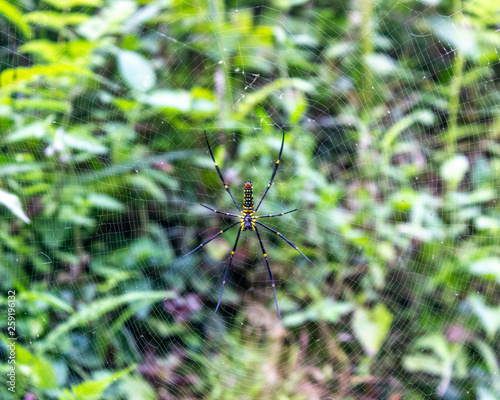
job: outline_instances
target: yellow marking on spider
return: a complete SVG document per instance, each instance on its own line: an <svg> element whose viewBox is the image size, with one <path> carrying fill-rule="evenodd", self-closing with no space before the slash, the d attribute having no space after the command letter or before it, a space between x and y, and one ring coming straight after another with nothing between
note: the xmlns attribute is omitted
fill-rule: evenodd
<svg viewBox="0 0 500 400"><path fill-rule="evenodd" d="M224 189L228 189L228 185L223 186L226 188Z"/></svg>
<svg viewBox="0 0 500 400"><path fill-rule="evenodd" d="M285 213L281 213L282 217L284 214Z"/></svg>
<svg viewBox="0 0 500 400"><path fill-rule="evenodd" d="M262 255L265 257L267 257L267 254L265 253Z"/></svg>
<svg viewBox="0 0 500 400"><path fill-rule="evenodd" d="M221 234L224 232L221 230L220 233Z"/></svg>
<svg viewBox="0 0 500 400"><path fill-rule="evenodd" d="M214 163L215 167L217 167L219 165L216 163Z"/></svg>
<svg viewBox="0 0 500 400"><path fill-rule="evenodd" d="M226 282L227 281L223 281L223 286Z"/></svg>
<svg viewBox="0 0 500 400"><path fill-rule="evenodd" d="M275 286L275 284L272 284L273 289Z"/></svg>
<svg viewBox="0 0 500 400"><path fill-rule="evenodd" d="M277 235L280 235L279 231L278 233L277 231Z"/></svg>
<svg viewBox="0 0 500 400"><path fill-rule="evenodd" d="M279 164L280 162L280 160L277 160L276 164Z"/></svg>
<svg viewBox="0 0 500 400"><path fill-rule="evenodd" d="M268 187L272 186L270 185L272 184L268 184Z"/></svg>
<svg viewBox="0 0 500 400"><path fill-rule="evenodd" d="M233 251L231 251L231 255L234 255L236 253Z"/></svg>

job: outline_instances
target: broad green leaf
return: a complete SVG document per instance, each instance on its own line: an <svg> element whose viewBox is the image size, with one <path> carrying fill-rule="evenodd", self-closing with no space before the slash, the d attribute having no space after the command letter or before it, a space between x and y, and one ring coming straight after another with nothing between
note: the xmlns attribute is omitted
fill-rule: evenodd
<svg viewBox="0 0 500 400"><path fill-rule="evenodd" d="M50 362L40 355L33 354L15 341L16 370L28 376L31 384L40 389L55 389L57 386L57 380L55 372ZM2 335L0 338L5 345L10 345L14 342L9 340L9 338Z"/></svg>
<svg viewBox="0 0 500 400"><path fill-rule="evenodd" d="M275 92L280 92L282 89L287 88L299 90L308 93L312 92L314 90L314 86L309 82L305 80L297 78L291 78L287 79L284 78L278 79L270 83L258 90L246 96L239 104L235 118L239 119L245 117L250 114L253 109L260 103L268 98L272 94Z"/></svg>
<svg viewBox="0 0 500 400"><path fill-rule="evenodd" d="M370 54L366 54L364 59L369 68L374 74L384 76L389 75L395 72L397 68L395 61L387 55L378 53L374 53Z"/></svg>
<svg viewBox="0 0 500 400"><path fill-rule="evenodd" d="M452 376L461 379L467 376L467 359L464 354L463 349L463 345L458 343L448 343L441 334L431 334L417 340L414 346L414 351L418 351L419 354L405 357L403 364L406 369L413 372L424 372L441 378L437 391L439 396L443 396L447 389ZM427 353L421 354L425 351Z"/></svg>
<svg viewBox="0 0 500 400"><path fill-rule="evenodd" d="M186 112L190 111L192 103L192 98L189 92L184 91L164 90L158 90L146 95L141 96L140 101L151 106L161 108L165 108L179 111L180 112Z"/></svg>
<svg viewBox="0 0 500 400"><path fill-rule="evenodd" d="M58 339L69 331L77 327L87 325L95 321L101 317L106 313L121 307L126 304L138 302L143 302L145 305L168 298L174 298L175 294L169 291L146 291L144 292L132 292L117 296L109 297L92 302L73 315L64 322L60 324L45 337L45 339L37 343L37 346L42 349L48 349L57 345Z"/></svg>
<svg viewBox="0 0 500 400"><path fill-rule="evenodd" d="M24 300L35 303L40 301L51 305L56 308L67 312L73 314L74 310L72 306L58 297L50 293L32 292L23 292L19 295L19 299Z"/></svg>
<svg viewBox="0 0 500 400"><path fill-rule="evenodd" d="M32 67L22 67L6 69L0 73L0 86L3 88L9 85L12 85L18 83L28 83L41 75L52 76L60 76L66 73L73 73L91 76L91 72L87 70L70 65L62 64L53 64L49 65L36 65Z"/></svg>
<svg viewBox="0 0 500 400"><path fill-rule="evenodd" d="M390 329L393 317L384 305L379 303L372 309L368 309L360 308L355 311L352 323L355 335L362 345L366 353L371 356L375 356L378 352Z"/></svg>
<svg viewBox="0 0 500 400"><path fill-rule="evenodd" d="M434 120L434 115L431 111L427 110L420 110L414 112L411 114L404 117L392 125L385 135L382 142L382 148L386 153L391 154L390 149L391 146L396 139L404 130L409 128L412 125L418 122L428 125L432 124Z"/></svg>
<svg viewBox="0 0 500 400"><path fill-rule="evenodd" d="M43 0L44 2L49 4L52 6L61 10L65 10L74 7L79 6L86 7L99 7L103 4L102 0Z"/></svg>
<svg viewBox="0 0 500 400"><path fill-rule="evenodd" d="M87 198L90 203L95 207L112 211L122 211L126 208L124 205L112 197L105 194L92 193Z"/></svg>
<svg viewBox="0 0 500 400"><path fill-rule="evenodd" d="M33 35L31 29L28 24L24 21L22 12L19 9L19 8L10 1L4 0L0 0L0 15L3 15L7 20L15 25L20 29L24 36L29 38Z"/></svg>
<svg viewBox="0 0 500 400"><path fill-rule="evenodd" d="M36 121L36 122L26 125L11 133L6 136L5 141L8 143L12 143L25 140L29 138L35 138L40 139L44 136L47 126L47 122Z"/></svg>
<svg viewBox="0 0 500 400"><path fill-rule="evenodd" d="M118 53L117 61L118 59L118 68L122 77L127 85L132 89L142 92L146 92L155 86L156 82L156 75L150 62L144 57L138 53L132 51L122 50Z"/></svg>
<svg viewBox="0 0 500 400"><path fill-rule="evenodd" d="M468 301L472 308L472 311L476 314L483 326L489 338L493 338L497 334L500 329L500 304L496 307L490 307L485 304L485 300L481 297L477 296L471 296Z"/></svg>
<svg viewBox="0 0 500 400"><path fill-rule="evenodd" d="M102 11L82 24L77 29L79 34L94 42L107 35L119 34L123 32L123 22L134 14L138 6L137 2L130 0L114 0L116 1L109 2L107 6L102 9Z"/></svg>
<svg viewBox="0 0 500 400"><path fill-rule="evenodd" d="M24 222L29 224L31 221L25 213L19 199L16 195L0 190L0 203L7 207L10 211Z"/></svg>
<svg viewBox="0 0 500 400"><path fill-rule="evenodd" d="M137 367L133 365L127 368L109 375L104 378L97 380L93 380L87 381L77 385L71 387L71 393L66 393L66 395L62 396L62 399L81 400L97 400L101 399L102 394L106 388L112 384L113 382L118 380L132 371Z"/></svg>
<svg viewBox="0 0 500 400"><path fill-rule="evenodd" d="M469 161L465 155L455 155L454 157L446 161L441 167L441 175L444 180L449 184L452 190L455 190L458 185L465 175L469 169Z"/></svg>
<svg viewBox="0 0 500 400"><path fill-rule="evenodd" d="M124 394L134 393L134 400L157 400L156 393L154 387L143 378L139 375L129 375L122 378L120 382L120 387Z"/></svg>
<svg viewBox="0 0 500 400"><path fill-rule="evenodd" d="M84 14L74 13L61 13L49 11L36 11L25 15L24 18L27 22L45 27L52 28L58 31L69 25L77 25L89 19L89 16Z"/></svg>
<svg viewBox="0 0 500 400"><path fill-rule="evenodd" d="M67 147L71 148L76 150L85 151L89 153L99 155L108 153L108 148L101 144L99 140L83 131L78 130L74 130L69 132L62 135L62 140Z"/></svg>
<svg viewBox="0 0 500 400"><path fill-rule="evenodd" d="M458 49L459 52L467 56L477 59L480 55L479 49L476 40L476 35L472 27L456 23L455 23L448 17L432 17L427 19L430 24L432 30L446 45L452 49Z"/></svg>
<svg viewBox="0 0 500 400"><path fill-rule="evenodd" d="M321 301L314 303L304 311L296 312L286 315L283 319L283 325L290 327L299 326L308 321L325 321L331 323L336 323L344 315L352 311L353 307L351 304L343 302L335 302L328 298L326 298Z"/></svg>
<svg viewBox="0 0 500 400"><path fill-rule="evenodd" d="M483 276L487 278L494 279L500 284L500 258L496 257L488 257L474 262L470 267L470 271L474 274Z"/></svg>

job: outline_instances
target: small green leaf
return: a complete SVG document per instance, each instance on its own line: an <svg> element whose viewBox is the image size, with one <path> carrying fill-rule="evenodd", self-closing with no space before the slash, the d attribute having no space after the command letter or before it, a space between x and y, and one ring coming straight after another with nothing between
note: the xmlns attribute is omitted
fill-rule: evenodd
<svg viewBox="0 0 500 400"><path fill-rule="evenodd" d="M81 400L96 400L100 399L103 392L109 386L115 381L128 374L137 367L133 364L132 366L112 374L104 378L97 380L86 381L71 388L72 395L76 397L76 399ZM73 397L69 397L70 399L75 398Z"/></svg>
<svg viewBox="0 0 500 400"><path fill-rule="evenodd" d="M371 356L375 356L378 352L390 329L393 317L384 305L379 303L374 309L367 310L369 309L360 308L355 311L353 319L353 329L356 336L362 345L366 353Z"/></svg>
<svg viewBox="0 0 500 400"><path fill-rule="evenodd" d="M444 163L441 167L441 175L444 180L448 182L452 189L455 190L457 186L464 177L469 169L469 162L466 156L461 154L455 156Z"/></svg>
<svg viewBox="0 0 500 400"><path fill-rule="evenodd" d="M101 0L42 0L45 2L61 10L68 9L74 7L80 6L87 7L99 7L103 4Z"/></svg>
<svg viewBox="0 0 500 400"><path fill-rule="evenodd" d="M84 22L90 18L86 14L70 13L63 13L48 11L36 11L25 15L24 19L28 22L45 27L52 28L58 31L69 25L77 25Z"/></svg>
<svg viewBox="0 0 500 400"><path fill-rule="evenodd" d="M40 389L55 389L57 386L57 379L56 374L50 362L40 355L33 354L17 342L15 343L16 366L21 373L28 376L31 384ZM13 342L3 335L0 338L5 345L12 345Z"/></svg>
<svg viewBox="0 0 500 400"><path fill-rule="evenodd" d="M92 193L88 196L88 200L94 207L108 210L113 211L122 211L126 208L124 205L112 197L105 194Z"/></svg>
<svg viewBox="0 0 500 400"><path fill-rule="evenodd" d="M122 77L127 85L132 89L142 92L146 92L155 86L156 82L156 75L150 62L144 56L132 51L121 50L118 54L118 68Z"/></svg>
<svg viewBox="0 0 500 400"><path fill-rule="evenodd" d="M192 102L192 98L191 94L185 91L163 90L157 90L147 95L141 96L140 100L144 103L150 105L154 107L171 109L176 110L180 112L188 112L191 108Z"/></svg>
<svg viewBox="0 0 500 400"><path fill-rule="evenodd" d="M175 293L168 291L148 291L144 292L132 292L117 296L109 297L95 301L83 308L64 322L60 324L46 336L44 340L37 343L38 347L45 349L51 348L56 345L59 338L67 332L77 327L88 324L96 320L106 313L121 307L126 304L131 303L143 302L149 304L167 298L173 298Z"/></svg>
<svg viewBox="0 0 500 400"><path fill-rule="evenodd" d="M490 307L485 304L485 300L481 297L477 296L471 296L468 301L471 306L473 311L479 319L483 326L489 338L493 338L500 329L500 305L496 307Z"/></svg>
<svg viewBox="0 0 500 400"><path fill-rule="evenodd" d="M496 257L488 257L477 261L472 264L470 268L471 273L483 276L487 278L494 279L500 284L500 258Z"/></svg>
<svg viewBox="0 0 500 400"><path fill-rule="evenodd" d="M11 22L18 27L19 27L21 31L25 36L29 38L32 36L32 32L29 26L23 19L23 15L19 8L10 1L0 0L0 15L3 15L7 20Z"/></svg>
<svg viewBox="0 0 500 400"><path fill-rule="evenodd" d="M85 151L89 153L99 155L108 153L108 148L101 144L99 140L83 131L77 130L73 130L69 132L62 135L62 140L67 147L71 148L76 150Z"/></svg>
<svg viewBox="0 0 500 400"><path fill-rule="evenodd" d="M21 203L19 199L16 195L0 190L0 203L7 207L11 212L19 218L26 223L30 223L31 221L25 213L22 207Z"/></svg>
<svg viewBox="0 0 500 400"><path fill-rule="evenodd" d="M383 54L377 53L373 53L365 55L365 62L370 70L374 71L378 75L384 76L389 75L396 71L397 68L394 60L388 56Z"/></svg>

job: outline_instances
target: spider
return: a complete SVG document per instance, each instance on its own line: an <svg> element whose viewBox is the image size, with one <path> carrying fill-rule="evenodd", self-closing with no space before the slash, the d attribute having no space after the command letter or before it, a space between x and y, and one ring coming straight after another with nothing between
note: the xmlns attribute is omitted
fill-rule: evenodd
<svg viewBox="0 0 500 400"><path fill-rule="evenodd" d="M283 151L285 135L285 131L283 128L283 136L279 155L274 167L270 181L256 207L254 209L253 186L251 180L246 180L244 187L243 211L239 206L224 179L220 169L214 158L212 150L209 143L206 131L204 131L205 135L206 143L218 174L222 182L223 186L242 215L220 211L203 204L200 205L218 214L221 214L227 217L239 219L238 221L226 228L220 231L212 237L181 257L185 257L191 254L225 232L238 225L240 226L224 275L222 286L219 298L214 314L217 312L221 301L228 275L237 246L240 235L242 231L250 230L255 231L264 257L274 293L275 300L279 318L281 319L281 315L279 309L273 276L269 264L268 257L263 244L261 238L257 225L261 226L275 234L284 240L295 249L308 261L314 265L310 259L302 253L299 248L279 232L258 221L261 218L266 218L277 217L297 211L296 209L282 213L266 215L255 215L271 186L279 166L281 157Z"/></svg>

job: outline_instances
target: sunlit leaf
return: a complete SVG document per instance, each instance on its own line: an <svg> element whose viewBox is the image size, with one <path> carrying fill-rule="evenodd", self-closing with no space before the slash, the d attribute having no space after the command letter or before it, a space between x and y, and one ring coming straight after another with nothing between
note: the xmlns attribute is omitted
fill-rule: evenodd
<svg viewBox="0 0 500 400"><path fill-rule="evenodd" d="M87 7L99 7L103 4L102 0L43 0L44 2L49 4L52 6L61 10L67 9L78 6Z"/></svg>
<svg viewBox="0 0 500 400"><path fill-rule="evenodd" d="M497 282L500 283L500 258L496 257L489 257L482 259L475 262L470 266L471 273L493 279L496 279Z"/></svg>
<svg viewBox="0 0 500 400"><path fill-rule="evenodd" d="M19 199L16 195L0 190L0 203L7 207L10 211L24 222L29 224L31 221L25 213L22 207L21 203Z"/></svg>
<svg viewBox="0 0 500 400"><path fill-rule="evenodd" d="M180 112L187 112L190 110L192 102L192 98L189 92L184 91L162 90L158 90L145 95L141 96L140 100L144 103L150 105L154 107L171 109L176 110Z"/></svg>
<svg viewBox="0 0 500 400"><path fill-rule="evenodd" d="M156 82L156 75L150 62L144 56L132 51L121 50L118 54L118 68L122 77L129 87L140 92L144 92L149 90L155 86Z"/></svg>
<svg viewBox="0 0 500 400"><path fill-rule="evenodd" d="M496 307L490 307L486 305L484 299L478 296L471 296L468 301L472 308L472 311L476 314L484 328L489 337L493 338L500 329L500 304Z"/></svg>
<svg viewBox="0 0 500 400"><path fill-rule="evenodd" d="M372 309L368 309L360 308L355 311L352 322L355 335L362 345L365 351L368 355L373 356L377 354L390 329L393 317L383 304L379 303Z"/></svg>
<svg viewBox="0 0 500 400"><path fill-rule="evenodd" d="M28 24L24 21L22 12L19 9L13 2L5 0L0 0L0 14L19 28L23 35L29 38L32 36L31 29Z"/></svg>
<svg viewBox="0 0 500 400"><path fill-rule="evenodd" d="M136 366L134 365L127 368L109 375L103 378L94 380L89 380L77 385L71 387L71 393L70 397L65 396L62 398L70 400L76 399L79 400L97 400L101 399L102 394L107 387L124 376L135 370Z"/></svg>
<svg viewBox="0 0 500 400"><path fill-rule="evenodd" d="M41 349L47 349L57 345L57 341L60 337L76 327L85 325L98 319L106 313L129 303L138 302L142 302L146 305L168 298L174 298L175 294L169 291L142 291L140 292L131 292L118 296L113 296L98 300L96 300L84 307L65 321L60 324L45 337L42 341L37 344Z"/></svg>

